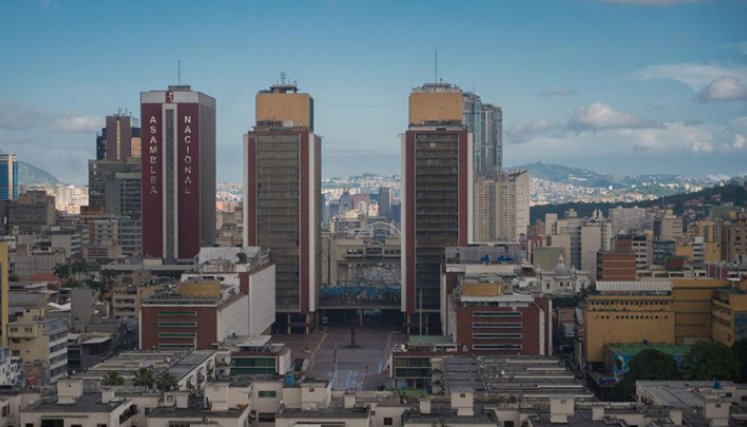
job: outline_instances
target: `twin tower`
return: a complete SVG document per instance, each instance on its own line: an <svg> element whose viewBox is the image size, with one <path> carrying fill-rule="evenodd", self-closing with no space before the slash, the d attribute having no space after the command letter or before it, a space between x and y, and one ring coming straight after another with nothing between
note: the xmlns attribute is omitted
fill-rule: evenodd
<svg viewBox="0 0 747 427"><path fill-rule="evenodd" d="M295 84L278 84L256 94L256 125L244 137L244 179L243 238L245 246L262 246L270 249L270 256L276 267L276 307L279 321L294 329L307 329L313 326L321 277L321 138L314 134L314 102L310 95L299 92ZM423 319L437 321L440 304L440 264L446 246L465 246L470 241L473 225L473 178L476 152L473 143L473 134L465 123L465 94L449 84L429 84L412 91L409 102L409 127L402 139L402 308L408 324ZM202 246L212 246L215 241L215 198L216 176L215 138L215 99L184 86L170 86L168 90L141 93L142 151L142 239L144 256L179 260L194 258Z"/></svg>

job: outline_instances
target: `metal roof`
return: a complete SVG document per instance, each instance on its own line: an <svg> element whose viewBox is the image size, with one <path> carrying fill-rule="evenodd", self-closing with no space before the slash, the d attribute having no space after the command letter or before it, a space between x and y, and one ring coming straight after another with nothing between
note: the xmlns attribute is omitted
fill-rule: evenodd
<svg viewBox="0 0 747 427"><path fill-rule="evenodd" d="M596 281L596 290L600 292L672 292L672 280L647 280L645 281Z"/></svg>

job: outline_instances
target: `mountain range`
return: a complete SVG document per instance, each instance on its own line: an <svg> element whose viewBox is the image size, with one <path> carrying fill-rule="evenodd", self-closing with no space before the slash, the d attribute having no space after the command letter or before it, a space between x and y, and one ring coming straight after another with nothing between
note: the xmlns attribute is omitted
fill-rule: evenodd
<svg viewBox="0 0 747 427"><path fill-rule="evenodd" d="M531 177L545 180L561 184L566 184L584 187L622 189L653 185L675 185L694 184L698 185L713 184L719 177L698 178L672 174L652 174L621 176L610 175L589 170L542 162L534 163L516 166L509 169L525 169L529 170Z"/></svg>
<svg viewBox="0 0 747 427"><path fill-rule="evenodd" d="M29 163L21 161L18 162L19 184L27 186L52 186L61 183L58 179L48 172Z"/></svg>

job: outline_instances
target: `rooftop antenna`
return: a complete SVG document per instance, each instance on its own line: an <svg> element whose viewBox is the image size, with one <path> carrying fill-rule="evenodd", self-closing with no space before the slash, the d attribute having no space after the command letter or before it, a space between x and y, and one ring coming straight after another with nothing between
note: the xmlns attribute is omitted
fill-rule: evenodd
<svg viewBox="0 0 747 427"><path fill-rule="evenodd" d="M181 62L179 58L178 63L178 70L177 74L178 78L178 85L181 85Z"/></svg>
<svg viewBox="0 0 747 427"><path fill-rule="evenodd" d="M285 85L287 76L287 73L285 71L281 71L280 76L281 80L281 84Z"/></svg>
<svg viewBox="0 0 747 427"><path fill-rule="evenodd" d="M434 83L437 83L438 81L438 58L437 47L434 52Z"/></svg>

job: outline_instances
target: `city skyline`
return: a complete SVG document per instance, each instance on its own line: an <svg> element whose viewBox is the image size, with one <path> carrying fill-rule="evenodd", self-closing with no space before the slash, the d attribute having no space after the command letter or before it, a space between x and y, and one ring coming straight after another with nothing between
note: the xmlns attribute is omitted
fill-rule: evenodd
<svg viewBox="0 0 747 427"><path fill-rule="evenodd" d="M456 8L446 3L346 3L330 1L273 5L225 3L203 11L193 3L177 9L170 3L136 3L111 15L108 2L90 4L62 1L4 3L0 8L1 35L4 40L25 40L0 48L9 61L0 74L0 148L48 171L67 182L84 183L86 159L95 158L95 134L104 126L104 117L122 108L138 112L138 93L178 83L177 62L181 60L181 82L215 96L218 105L217 122L218 181L241 181L241 137L252 125L254 93L279 78L281 71L316 98L316 131L325 137L322 174L327 177L365 172L398 173L400 167L399 134L406 125L407 95L411 89L434 79L434 49L438 48L438 79L455 84L504 109L504 165L509 166L539 160L619 174L672 173L695 175L746 173L747 141L747 31L741 23L747 4L739 1L613 0L519 4L469 3ZM164 43L156 35L164 30L179 43Z"/></svg>

